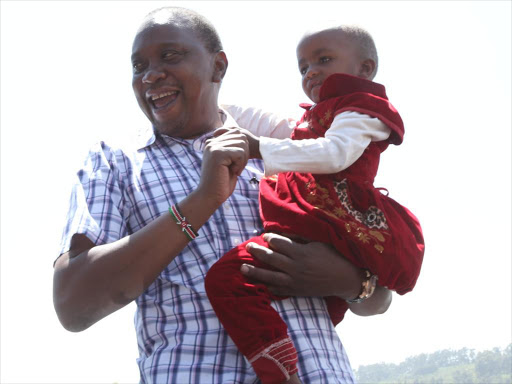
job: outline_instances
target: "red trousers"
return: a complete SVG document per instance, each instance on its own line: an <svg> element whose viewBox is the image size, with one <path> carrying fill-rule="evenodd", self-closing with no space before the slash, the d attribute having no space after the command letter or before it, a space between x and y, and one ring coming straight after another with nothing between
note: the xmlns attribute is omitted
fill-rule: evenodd
<svg viewBox="0 0 512 384"><path fill-rule="evenodd" d="M260 182L260 204L265 232L292 233L308 239L331 244L345 257L356 266L367 269L378 275L381 284L402 294L412 290L419 274L424 251L424 243L421 228L416 218L407 209L374 188L368 188L362 183L344 180L335 184L329 177L313 176L306 174L287 173L280 174L277 180L265 179ZM271 305L271 300L279 300L284 298L273 295L264 285L249 281L240 271L241 265L245 263L259 267L270 268L248 254L245 242L230 251L214 264L206 276L205 283L207 295L219 319L239 349L248 359L262 383L282 383L296 372L297 353L288 335L285 323ZM335 325L341 321L348 307L346 301L329 296L326 300L331 319ZM261 235L248 241L267 246Z"/></svg>
<svg viewBox="0 0 512 384"><path fill-rule="evenodd" d="M240 351L246 356L263 384L272 383L282 383L291 375L297 372L297 353L292 341L288 335L286 324L271 305L271 300L281 300L287 297L273 295L264 285L252 282L240 272L241 265L245 263L258 267L271 268L254 257L246 250L246 243L253 242L268 247L261 235L241 244L227 253L209 269L205 279L205 286L208 297L220 321ZM335 298L327 298L328 308L334 323L338 323L348 307L345 301Z"/></svg>

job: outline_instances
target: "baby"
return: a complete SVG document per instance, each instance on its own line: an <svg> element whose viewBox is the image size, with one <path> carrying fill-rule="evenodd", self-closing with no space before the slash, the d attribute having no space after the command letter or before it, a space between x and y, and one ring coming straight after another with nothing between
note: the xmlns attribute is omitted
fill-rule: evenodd
<svg viewBox="0 0 512 384"><path fill-rule="evenodd" d="M380 284L403 294L413 289L419 274L424 252L424 243L421 228L416 217L405 208L373 186L381 153L391 144L400 145L405 134L401 117L388 100L384 86L372 81L377 71L378 61L375 45L370 35L362 28L342 26L308 34L301 39L297 48L297 57L304 92L315 104L302 106L307 110L287 139L259 137L244 130L251 148L251 157L263 158L266 176L260 181L260 211L265 231L294 235L307 240L329 243L355 265L363 269L364 277L360 296L346 300L335 297L326 297L327 308L334 326L341 321L350 303L360 302L372 296L378 278ZM285 299L269 292L265 286L250 281L240 273L241 264L263 265L248 253L246 246L248 242L267 245L261 236L249 240L224 255L208 272L205 282L207 294L218 317L235 343L252 365L262 383L298 382L297 352L287 332L287 326L271 305L271 300Z"/></svg>

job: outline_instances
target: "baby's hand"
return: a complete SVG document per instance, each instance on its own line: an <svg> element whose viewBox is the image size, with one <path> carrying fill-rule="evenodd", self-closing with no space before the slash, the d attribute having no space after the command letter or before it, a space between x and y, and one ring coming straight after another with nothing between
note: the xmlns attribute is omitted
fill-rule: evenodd
<svg viewBox="0 0 512 384"><path fill-rule="evenodd" d="M214 133L214 137L217 137L229 131L235 130L242 134L246 136L249 146L249 158L254 158L261 159L261 155L259 149L259 137L258 137L249 131L243 128L239 127L231 127L227 128L223 127L215 130Z"/></svg>

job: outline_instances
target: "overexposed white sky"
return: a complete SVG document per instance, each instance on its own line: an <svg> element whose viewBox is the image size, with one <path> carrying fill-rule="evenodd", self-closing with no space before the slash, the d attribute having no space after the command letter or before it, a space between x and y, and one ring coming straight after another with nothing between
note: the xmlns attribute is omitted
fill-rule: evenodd
<svg viewBox="0 0 512 384"><path fill-rule="evenodd" d="M386 187L394 198L410 208L421 220L426 241L426 254L422 274L413 293L395 297L387 314L366 318L349 315L337 329L354 367L380 362L398 363L409 356L444 349L506 347L511 341L511 1L341 1L209 2L101 1L1 1L1 109L1 216L0 383L138 383L136 338L133 326L134 303L78 334L68 333L59 324L52 305L52 275L72 178L94 141L129 137L137 128L149 124L137 105L131 87L130 48L138 25L147 13L160 6L181 5L198 11L211 20L218 30L230 63L221 94L221 102L256 106L300 117L298 103L308 101L302 91L295 56L295 45L309 25L333 22L363 25L375 36L381 64L375 81L386 85L388 96L401 113L407 130L402 147L390 147L383 156L376 185Z"/></svg>

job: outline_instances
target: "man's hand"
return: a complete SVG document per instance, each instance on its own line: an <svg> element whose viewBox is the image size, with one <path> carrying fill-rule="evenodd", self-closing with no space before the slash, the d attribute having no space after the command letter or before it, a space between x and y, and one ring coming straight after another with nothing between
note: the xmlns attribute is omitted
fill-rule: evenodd
<svg viewBox="0 0 512 384"><path fill-rule="evenodd" d="M249 145L246 136L240 132L229 130L211 139L207 140L203 156L203 160L200 183L197 190L198 193L202 193L206 198L215 200L216 204L222 204L233 192L236 185L237 179L244 169L247 163L249 156Z"/></svg>
<svg viewBox="0 0 512 384"><path fill-rule="evenodd" d="M266 285L272 293L285 296L339 296L343 298L354 298L360 293L361 281L360 269L351 264L348 260L344 258L332 247L323 243L313 242L305 244L297 243L286 237L275 234L265 234L264 239L269 243L270 249L266 248L254 243L248 244L248 250L253 256L277 269L278 271L267 270L250 266L242 267L242 273Z"/></svg>
<svg viewBox="0 0 512 384"><path fill-rule="evenodd" d="M255 257L276 269L270 270L259 268L245 264L240 268L243 274L266 285L273 294L284 296L337 296L343 299L351 299L360 294L364 275L361 269L355 266L329 245L323 243L313 242L305 244L295 242L289 238L275 234L265 234L264 237L271 249L250 242L246 248ZM383 287L378 286L373 296L361 303L348 305L352 312L362 316L366 316L384 313L389 307L391 303L391 291Z"/></svg>

